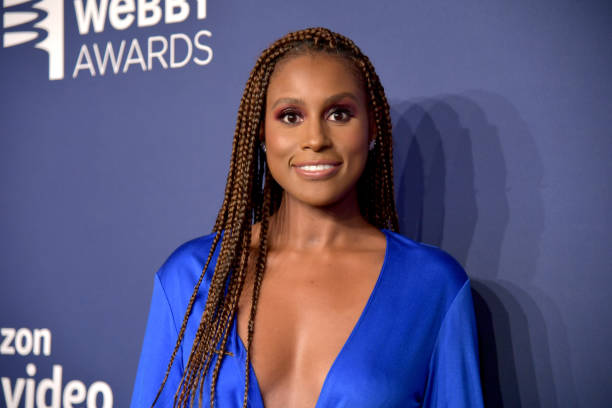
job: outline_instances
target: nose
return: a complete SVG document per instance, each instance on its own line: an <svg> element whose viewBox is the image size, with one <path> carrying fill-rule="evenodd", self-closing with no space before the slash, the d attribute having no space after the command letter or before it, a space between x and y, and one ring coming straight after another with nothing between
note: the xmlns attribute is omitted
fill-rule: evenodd
<svg viewBox="0 0 612 408"><path fill-rule="evenodd" d="M331 145L331 140L328 133L329 132L324 121L320 120L311 120L308 127L304 125L301 145L302 149L309 149L315 151L323 150Z"/></svg>

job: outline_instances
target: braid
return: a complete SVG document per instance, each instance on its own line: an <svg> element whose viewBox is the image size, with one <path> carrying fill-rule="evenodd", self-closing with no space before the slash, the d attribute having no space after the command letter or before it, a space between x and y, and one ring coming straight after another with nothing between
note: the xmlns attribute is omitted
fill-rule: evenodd
<svg viewBox="0 0 612 408"><path fill-rule="evenodd" d="M265 187L260 232L260 240L257 261L255 267L255 279L252 293L251 306L248 325L247 350L250 350L252 342L254 330L254 323L258 300L264 273L268 246L268 235L267 235L269 223L271 194L270 185L271 177L269 171L266 174L266 189ZM248 395L250 376L250 353L247 351L245 366L246 375L245 376L245 385L243 403L243 408L246 408L246 404L248 399Z"/></svg>
<svg viewBox="0 0 612 408"><path fill-rule="evenodd" d="M221 363L226 354L227 339L237 312L239 299L243 290L248 270L252 228L253 223L260 222L259 243L254 264L254 273L246 348L245 381L243 407L247 406L250 377L250 351L253 339L257 303L263 281L268 249L269 218L281 205L282 189L271 176L266 163L265 154L259 146L260 130L263 124L265 100L270 78L277 64L284 59L307 53L323 53L345 58L363 83L371 116L375 147L369 154L364 171L357 185L359 208L364 218L375 227L398 231L398 222L394 199L393 181L391 125L389 107L382 84L370 61L350 39L324 28L309 28L284 35L261 53L249 75L239 107L224 198L213 228L215 235L205 265L191 296L164 378L153 403L155 405L166 383L184 337L188 320L200 287L217 246L221 243L205 305L182 379L174 397L174 407L193 407L197 397L199 407L203 406L203 389L206 376L211 375L210 406L214 406L216 385L219 375Z"/></svg>

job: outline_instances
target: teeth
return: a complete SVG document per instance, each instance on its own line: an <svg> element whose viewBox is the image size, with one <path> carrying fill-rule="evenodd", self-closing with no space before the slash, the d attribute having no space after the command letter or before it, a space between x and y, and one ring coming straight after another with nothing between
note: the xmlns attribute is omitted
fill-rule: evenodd
<svg viewBox="0 0 612 408"><path fill-rule="evenodd" d="M334 168L334 166L329 164L322 164L318 165L308 165L300 166L300 168L306 171L320 171L328 169Z"/></svg>

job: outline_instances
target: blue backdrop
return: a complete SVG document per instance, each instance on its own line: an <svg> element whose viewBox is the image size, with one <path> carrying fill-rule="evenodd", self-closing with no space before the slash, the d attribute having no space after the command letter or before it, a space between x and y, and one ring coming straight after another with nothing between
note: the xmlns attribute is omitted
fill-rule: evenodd
<svg viewBox="0 0 612 408"><path fill-rule="evenodd" d="M182 242L209 232L221 202L237 109L244 84L259 52L285 32L319 24L349 36L373 59L391 102L395 139L396 193L404 234L445 248L465 266L472 279L478 320L485 398L491 407L603 407L612 405L612 362L609 288L612 282L611 162L612 148L612 8L608 2L544 1L329 1L144 0L3 0L0 58L0 374L2 384L0 407L106 406L128 406L147 314L154 273L171 251Z"/></svg>

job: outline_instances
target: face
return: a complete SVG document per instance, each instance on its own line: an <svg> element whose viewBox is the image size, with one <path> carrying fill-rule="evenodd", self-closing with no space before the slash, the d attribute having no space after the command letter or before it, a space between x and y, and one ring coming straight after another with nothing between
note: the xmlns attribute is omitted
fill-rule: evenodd
<svg viewBox="0 0 612 408"><path fill-rule="evenodd" d="M323 207L350 200L357 201L356 186L366 164L369 139L369 125L365 91L347 61L339 57L322 54L314 54L292 57L279 63L271 77L267 92L264 131L267 162L272 176L285 191L285 199L294 200L313 206Z"/></svg>

